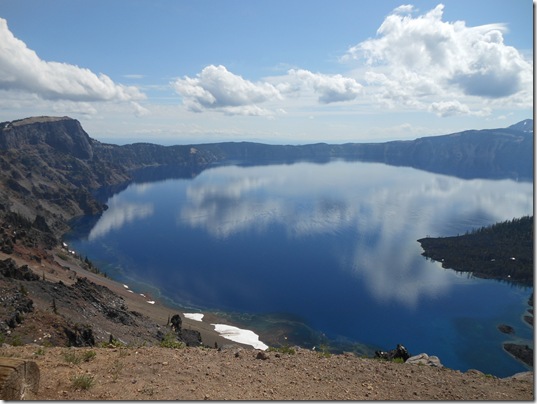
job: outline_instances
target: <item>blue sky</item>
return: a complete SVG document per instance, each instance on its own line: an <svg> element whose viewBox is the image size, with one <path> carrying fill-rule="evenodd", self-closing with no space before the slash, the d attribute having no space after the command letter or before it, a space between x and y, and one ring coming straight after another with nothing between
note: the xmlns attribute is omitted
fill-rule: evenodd
<svg viewBox="0 0 537 404"><path fill-rule="evenodd" d="M0 122L36 115L65 115L78 119L93 138L120 144L135 141L175 144L246 140L270 143L357 142L413 138L474 128L504 127L533 116L533 4L531 0L403 1L317 0L113 0L0 0Z"/></svg>

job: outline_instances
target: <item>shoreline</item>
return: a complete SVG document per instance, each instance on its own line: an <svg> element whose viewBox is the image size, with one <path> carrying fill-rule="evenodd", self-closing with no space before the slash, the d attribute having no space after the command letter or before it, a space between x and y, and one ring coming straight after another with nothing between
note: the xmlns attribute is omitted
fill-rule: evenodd
<svg viewBox="0 0 537 404"><path fill-rule="evenodd" d="M210 312L198 313L191 313L191 310L173 306L147 294L135 292L130 286L124 283L87 270L83 268L75 262L67 261L58 256L57 250L53 253L56 263L75 272L80 277L84 277L95 283L106 287L116 294L124 299L129 310L138 312L146 316L159 325L166 325L169 319L177 313L181 316L184 328L200 332L203 344L212 347L219 347L237 344L245 348L254 349L265 349L269 347L259 340L259 336L250 330L242 329L230 324L225 324L225 320ZM202 314L201 321L186 314ZM68 250L68 245L63 248ZM222 331L217 331L216 328Z"/></svg>

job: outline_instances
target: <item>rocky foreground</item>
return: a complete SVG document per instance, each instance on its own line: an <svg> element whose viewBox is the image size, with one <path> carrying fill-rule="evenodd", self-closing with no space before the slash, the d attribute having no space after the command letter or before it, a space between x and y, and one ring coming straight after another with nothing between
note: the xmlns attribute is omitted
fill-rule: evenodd
<svg viewBox="0 0 537 404"><path fill-rule="evenodd" d="M0 356L12 356L34 360L40 368L41 382L37 394L26 394L25 399L55 400L354 400L534 400L532 373L526 373L503 379L472 370L463 373L449 369L360 358L353 355L327 355L309 350L297 349L288 353L259 351L234 347L220 350L207 348L183 348L177 349L157 347L119 348L44 348L34 344L20 347L5 346L0 349Z"/></svg>

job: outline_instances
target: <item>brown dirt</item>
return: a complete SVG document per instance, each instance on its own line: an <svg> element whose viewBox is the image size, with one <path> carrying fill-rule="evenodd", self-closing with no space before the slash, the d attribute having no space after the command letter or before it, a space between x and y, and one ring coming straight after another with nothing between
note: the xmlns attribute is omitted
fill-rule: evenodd
<svg viewBox="0 0 537 404"><path fill-rule="evenodd" d="M359 358L353 355L333 355L326 357L316 352L300 349L294 354L269 352L266 359L257 359L259 351L236 348L225 349L191 348L175 349L155 347L135 348L41 348L37 346L11 347L0 348L0 355L31 359L38 364L41 374L40 390L34 395L27 395L25 399L54 400L258 400L266 399L277 400L526 400L533 400L533 382L530 375L505 379L488 376L476 371L461 372L453 370ZM70 353L81 358L89 351L96 352L94 357L79 364L69 363L65 355ZM82 377L89 378L93 382L90 388L76 388L74 382Z"/></svg>

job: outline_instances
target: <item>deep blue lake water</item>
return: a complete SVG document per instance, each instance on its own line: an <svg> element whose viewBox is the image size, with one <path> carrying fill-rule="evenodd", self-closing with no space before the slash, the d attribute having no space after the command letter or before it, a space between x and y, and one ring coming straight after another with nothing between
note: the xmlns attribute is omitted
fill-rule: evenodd
<svg viewBox="0 0 537 404"><path fill-rule="evenodd" d="M279 338L278 330L267 325L289 323L290 341L300 340L299 332L292 337L292 325L300 324L325 336L328 340L359 344L389 350L401 342L413 355L423 352L438 356L445 366L463 371L473 368L502 377L528 369L503 351L502 342L513 341L533 344L533 330L522 320L532 289L491 280L477 279L442 268L440 264L425 259L417 239L427 236L444 236L462 234L475 228L533 213L533 184L504 180L467 180L406 168L373 163L335 161L327 164L304 163L247 167L222 166L209 169L192 179L178 179L132 185L108 199L109 208L89 230L82 234L75 231L68 241L79 254L87 256L110 276L158 299L165 299L189 310L209 310L235 314L236 319L261 335L261 341ZM503 323L515 328L515 336L502 334L496 327Z"/></svg>

